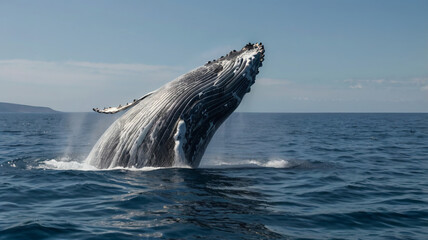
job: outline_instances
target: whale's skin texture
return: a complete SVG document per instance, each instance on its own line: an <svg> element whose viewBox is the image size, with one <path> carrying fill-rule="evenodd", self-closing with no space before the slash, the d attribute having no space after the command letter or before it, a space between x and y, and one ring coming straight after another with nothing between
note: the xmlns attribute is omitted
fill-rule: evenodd
<svg viewBox="0 0 428 240"><path fill-rule="evenodd" d="M237 108L245 94L249 92L264 58L264 47L261 43L249 44L239 51L232 51L225 56L212 61L181 76L153 92L146 95L133 103L122 106L102 110L94 109L94 111L105 113L114 113L127 108L131 108L112 124L99 139L87 157L86 162L100 169L119 167L131 168L185 166L194 168L198 167L206 148L215 132L228 116Z"/></svg>

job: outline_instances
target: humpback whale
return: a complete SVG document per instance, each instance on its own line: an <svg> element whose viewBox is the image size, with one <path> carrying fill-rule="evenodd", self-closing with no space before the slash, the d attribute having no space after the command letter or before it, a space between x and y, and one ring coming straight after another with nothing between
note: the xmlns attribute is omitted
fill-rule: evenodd
<svg viewBox="0 0 428 240"><path fill-rule="evenodd" d="M120 117L107 129L94 146L85 161L98 168L129 167L139 168L148 166L155 167L187 166L194 168L198 167L206 148L215 132L224 121L238 106L246 93L250 91L264 59L264 47L261 42L254 44L248 43L239 51L233 50L226 55L205 64L179 77L156 90L126 104L103 109L93 108L95 112L110 114L128 109L125 114Z"/></svg>

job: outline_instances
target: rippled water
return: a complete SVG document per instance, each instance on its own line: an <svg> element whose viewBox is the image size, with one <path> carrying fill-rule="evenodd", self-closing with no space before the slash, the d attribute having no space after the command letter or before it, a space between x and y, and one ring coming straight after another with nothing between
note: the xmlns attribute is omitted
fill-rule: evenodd
<svg viewBox="0 0 428 240"><path fill-rule="evenodd" d="M0 114L0 239L261 239L426 239L428 232L428 114L233 114L218 131L208 149L199 169L156 168L134 169L121 169L98 171L82 163L96 140L117 116L77 113L73 114Z"/></svg>

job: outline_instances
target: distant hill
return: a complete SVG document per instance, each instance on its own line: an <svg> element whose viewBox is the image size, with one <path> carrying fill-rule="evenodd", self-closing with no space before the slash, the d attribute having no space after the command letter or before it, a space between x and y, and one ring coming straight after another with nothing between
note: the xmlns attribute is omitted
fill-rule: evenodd
<svg viewBox="0 0 428 240"><path fill-rule="evenodd" d="M50 108L46 107L33 106L25 105L10 103L0 102L0 113L51 113L58 112Z"/></svg>

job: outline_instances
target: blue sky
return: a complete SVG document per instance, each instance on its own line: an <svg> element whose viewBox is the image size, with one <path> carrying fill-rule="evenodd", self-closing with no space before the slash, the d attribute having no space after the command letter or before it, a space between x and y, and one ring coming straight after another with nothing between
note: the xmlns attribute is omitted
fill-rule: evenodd
<svg viewBox="0 0 428 240"><path fill-rule="evenodd" d="M265 112L428 112L428 1L195 1L6 1L0 1L0 101L34 105L48 106L61 111L89 111L94 107L112 106L125 103L155 89L207 61L225 54L233 49L238 49L248 42L263 42L266 48L266 58L252 91L246 95L238 111Z"/></svg>

